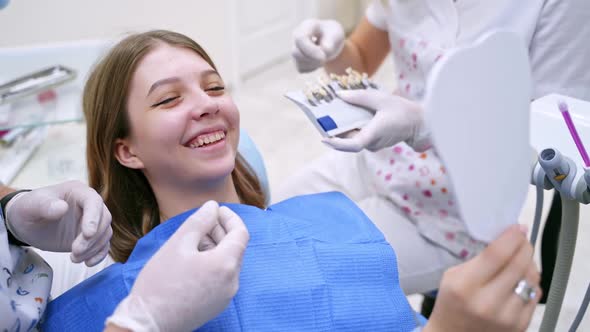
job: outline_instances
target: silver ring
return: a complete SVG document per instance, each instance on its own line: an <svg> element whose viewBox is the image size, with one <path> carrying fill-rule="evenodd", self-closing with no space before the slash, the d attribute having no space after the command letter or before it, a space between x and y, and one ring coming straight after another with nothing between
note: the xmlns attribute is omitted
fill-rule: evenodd
<svg viewBox="0 0 590 332"><path fill-rule="evenodd" d="M527 304L530 300L532 300L536 297L537 293L534 286L529 285L527 281L525 279L521 279L517 284L515 288L514 289L514 293L520 298Z"/></svg>

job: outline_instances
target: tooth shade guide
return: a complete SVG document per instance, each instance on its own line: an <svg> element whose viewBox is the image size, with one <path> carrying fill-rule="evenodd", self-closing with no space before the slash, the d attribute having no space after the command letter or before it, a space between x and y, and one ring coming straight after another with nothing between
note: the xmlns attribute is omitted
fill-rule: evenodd
<svg viewBox="0 0 590 332"><path fill-rule="evenodd" d="M343 75L339 75L332 73L328 74L322 74L317 77L315 82L305 82L306 87L303 91L309 105L316 107L318 107L324 103L331 103L337 96L336 91L341 90L376 88L378 87L370 81L367 73L360 73L348 67Z"/></svg>
<svg viewBox="0 0 590 332"><path fill-rule="evenodd" d="M341 90L376 89L378 87L369 80L368 74L358 72L348 68L343 75L338 75L331 73L327 75L323 74L317 76L314 81L305 83L305 88L298 91L287 92L286 97L293 101L303 110L305 114L323 137L334 137L350 131L357 130L361 128L373 117L374 113L362 107L350 104L337 97L337 92Z"/></svg>

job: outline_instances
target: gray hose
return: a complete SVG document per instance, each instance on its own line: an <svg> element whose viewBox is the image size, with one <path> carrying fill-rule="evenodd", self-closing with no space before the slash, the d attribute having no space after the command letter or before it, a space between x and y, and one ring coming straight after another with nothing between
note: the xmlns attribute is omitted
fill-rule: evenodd
<svg viewBox="0 0 590 332"><path fill-rule="evenodd" d="M539 186L535 186L536 188L536 202L534 220L533 226L531 234L530 241L534 249L537 239L541 220L543 204L544 196L544 192L543 188Z"/></svg>
<svg viewBox="0 0 590 332"><path fill-rule="evenodd" d="M556 327L568 282L575 250L578 229L579 215L579 202L567 199L561 196L562 210L561 228L559 238L559 244L555 268L553 272L553 276L544 315L539 332L554 332Z"/></svg>
<svg viewBox="0 0 590 332"><path fill-rule="evenodd" d="M589 284L584 298L579 310L573 323L569 330L569 332L576 332L583 318L590 301L590 284Z"/></svg>

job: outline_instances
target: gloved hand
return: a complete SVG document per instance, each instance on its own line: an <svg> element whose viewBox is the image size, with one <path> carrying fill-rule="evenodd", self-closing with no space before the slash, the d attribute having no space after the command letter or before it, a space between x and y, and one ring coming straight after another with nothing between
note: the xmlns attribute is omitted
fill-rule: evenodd
<svg viewBox="0 0 590 332"><path fill-rule="evenodd" d="M431 146L428 132L423 127L423 113L421 106L405 98L378 90L349 90L337 92L338 96L345 101L352 104L364 107L375 112L374 117L359 131L346 138L333 137L323 139L324 143L337 150L349 152L358 152L364 149L371 151L377 151L404 141L415 150L420 152L427 150Z"/></svg>
<svg viewBox="0 0 590 332"><path fill-rule="evenodd" d="M112 235L111 222L111 215L99 194L81 182L71 181L18 194L7 203L6 210L6 220L9 228L16 238L33 246L43 250L59 252L71 252L71 260L76 263L84 261L88 266L96 265L105 258L110 247L110 239Z"/></svg>
<svg viewBox="0 0 590 332"><path fill-rule="evenodd" d="M337 21L329 20L307 19L297 26L293 33L294 43L294 48L292 54L296 64L297 70L301 73L310 72L322 66L327 62L337 57L343 49L345 40L345 36L343 28Z"/></svg>
<svg viewBox="0 0 590 332"><path fill-rule="evenodd" d="M119 304L112 316L107 319L107 323L135 331L192 331L215 317L224 310L238 290L239 275L242 260L249 238L248 232L240 217L226 207L219 207L215 201L209 201L190 217L183 224L169 239L148 262L138 276L129 295ZM207 248L211 239L215 244L215 248Z"/></svg>

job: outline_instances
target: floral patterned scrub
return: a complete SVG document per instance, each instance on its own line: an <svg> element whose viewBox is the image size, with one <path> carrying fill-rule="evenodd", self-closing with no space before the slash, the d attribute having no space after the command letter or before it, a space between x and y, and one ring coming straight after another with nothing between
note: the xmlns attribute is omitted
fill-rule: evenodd
<svg viewBox="0 0 590 332"><path fill-rule="evenodd" d="M368 170L374 174L373 180L378 192L385 194L417 227L421 235L450 252L461 259L468 259L483 249L484 244L472 239L468 233L465 224L461 221L449 179L445 174L445 169L433 150L418 153L403 143L373 154L369 153L364 155ZM390 8L384 8L382 2L374 2L367 10L367 19L378 28L386 29L392 46L392 56L398 73L398 93L407 98L419 101L424 97L426 80L428 74L434 65L444 54L445 49L455 44L456 37L455 33L457 24L450 13L444 17L431 14L433 7L426 1L389 1ZM439 11L444 12L444 6L439 6Z"/></svg>
<svg viewBox="0 0 590 332"><path fill-rule="evenodd" d="M38 324L44 313L49 297L53 274L51 268L39 255L29 248L24 248L9 244L5 225L3 217L0 212L0 327L0 331L38 331Z"/></svg>

